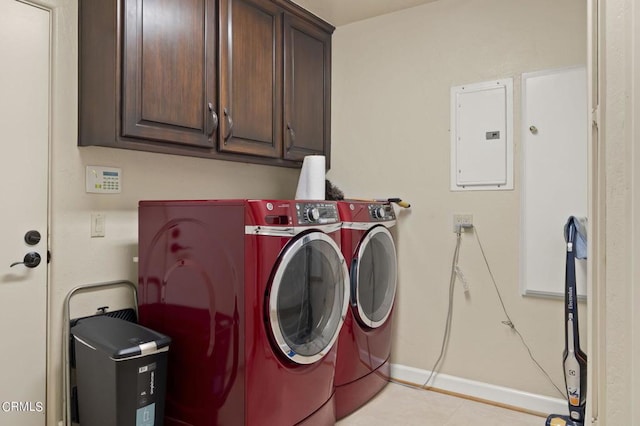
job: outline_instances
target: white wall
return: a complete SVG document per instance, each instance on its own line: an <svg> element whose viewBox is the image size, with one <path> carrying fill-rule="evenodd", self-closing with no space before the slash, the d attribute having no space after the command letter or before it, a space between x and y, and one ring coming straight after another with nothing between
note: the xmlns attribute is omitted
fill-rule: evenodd
<svg viewBox="0 0 640 426"><path fill-rule="evenodd" d="M456 238L451 229L452 212L471 213L511 318L526 339L538 361L550 372L557 386L564 387L561 364L563 346L563 302L520 296L518 283L520 175L520 77L521 73L586 63L586 5L584 0L482 0L446 0L339 27L333 35L332 169L328 177L350 197L401 197L412 203L412 209L400 211L398 230L399 277L393 362L430 371L439 353L446 316L450 267ZM560 396L530 360L518 337L500 322L505 319L473 233L464 234L459 262L472 287L466 297L460 286L456 287L452 333L442 373L553 397ZM514 78L515 98L515 191L453 193L449 191L449 89L453 86L508 77ZM587 314L582 303L581 315ZM550 229L539 232L562 232Z"/></svg>
<svg viewBox="0 0 640 426"><path fill-rule="evenodd" d="M50 265L50 321L47 424L57 424L62 412L61 397L61 340L63 301L70 289L81 284L117 280L137 281L137 269L131 258L137 254L137 202L142 199L261 198L290 198L294 196L299 170L290 169L95 147L77 148L77 0L43 0L43 5L54 8L54 47L51 173L51 240L52 261ZM84 169L86 165L108 165L123 168L123 189L120 195L98 195L84 193ZM106 212L106 238L90 238L90 211ZM88 307L101 307L101 300L95 299L86 302Z"/></svg>
<svg viewBox="0 0 640 426"><path fill-rule="evenodd" d="M633 204L630 218L633 229L632 239L633 243L630 261L633 269L630 284L640 283L640 226L634 218L640 217L640 147L632 142L640 140L640 7L635 3L632 11L633 15L630 38L635 41L631 42L632 72L632 95L631 120L633 131L629 141L632 145L633 156L632 165L632 174L633 178L631 196ZM633 293L630 309L634 312L631 327L634 332L631 353L636 354L640 351L640 317L634 307L640 306L640 291L637 285L632 287ZM631 384L632 392L631 401L638 401L640 397L640 357L636 356L633 359L632 369L634 373ZM636 422L640 422L640 408L639 404L632 403L632 414L631 419Z"/></svg>
<svg viewBox="0 0 640 426"><path fill-rule="evenodd" d="M631 116L632 134L627 143L631 144L633 154L632 165L632 188L630 196L633 202L631 215L629 219L632 225L632 249L630 258L633 274L628 285L632 286L633 296L629 308L634 312L630 327L634 332L631 353L637 355L640 351L640 316L634 307L640 306L640 290L637 285L633 286L633 283L640 283L640 225L635 219L640 218L640 147L634 141L640 140L640 6L634 2L632 10L633 14L629 37L633 40L630 55L632 59L631 78L632 95ZM633 374L631 387L632 391L630 400L632 413L631 419L635 423L640 422L640 406L634 402L640 400L640 357L633 356L632 366Z"/></svg>

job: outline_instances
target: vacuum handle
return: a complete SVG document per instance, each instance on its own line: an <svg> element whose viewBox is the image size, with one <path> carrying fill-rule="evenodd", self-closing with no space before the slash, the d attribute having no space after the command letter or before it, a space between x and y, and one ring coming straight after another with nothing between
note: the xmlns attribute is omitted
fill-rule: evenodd
<svg viewBox="0 0 640 426"><path fill-rule="evenodd" d="M567 249L569 252L573 252L573 246L575 241L576 229L575 222L571 221L568 226L567 233Z"/></svg>

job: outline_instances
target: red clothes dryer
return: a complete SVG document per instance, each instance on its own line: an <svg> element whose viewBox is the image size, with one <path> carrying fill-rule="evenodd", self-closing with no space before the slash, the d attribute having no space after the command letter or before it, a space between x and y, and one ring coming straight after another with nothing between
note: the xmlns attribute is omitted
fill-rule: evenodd
<svg viewBox="0 0 640 426"><path fill-rule="evenodd" d="M395 244L389 228L395 226L396 220L393 208L390 204L352 201L340 201L338 206L342 224L342 251L345 258L350 265L350 308L339 336L335 381L336 418L340 419L365 404L387 384L390 376L390 358L392 334L392 312L396 293L397 267Z"/></svg>
<svg viewBox="0 0 640 426"><path fill-rule="evenodd" d="M348 307L348 271L340 249L340 225L336 202L294 201L213 200L209 201L143 201L139 203L139 311L141 324L172 337L172 347L169 355L165 425L316 425L329 425L335 423L334 388L333 383L337 350L335 345Z"/></svg>

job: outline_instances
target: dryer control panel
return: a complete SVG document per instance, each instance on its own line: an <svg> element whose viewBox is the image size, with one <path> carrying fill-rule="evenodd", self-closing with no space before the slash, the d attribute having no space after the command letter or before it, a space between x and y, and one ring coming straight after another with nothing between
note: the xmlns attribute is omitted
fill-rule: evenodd
<svg viewBox="0 0 640 426"><path fill-rule="evenodd" d="M310 202L306 202L296 203L297 221L299 225L322 224L327 224L340 222L336 204L332 203L319 201L320 202Z"/></svg>
<svg viewBox="0 0 640 426"><path fill-rule="evenodd" d="M386 221L395 220L395 213L393 207L389 204L369 204L368 209L370 218L374 221Z"/></svg>

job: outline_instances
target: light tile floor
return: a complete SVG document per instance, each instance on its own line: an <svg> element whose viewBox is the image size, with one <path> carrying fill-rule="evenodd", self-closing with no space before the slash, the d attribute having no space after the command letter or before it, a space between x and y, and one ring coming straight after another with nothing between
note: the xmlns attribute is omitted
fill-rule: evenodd
<svg viewBox="0 0 640 426"><path fill-rule="evenodd" d="M393 425L414 426L544 426L545 418L436 392L412 388L398 384L390 383L373 399L357 411L336 423L337 426L389 426Z"/></svg>

